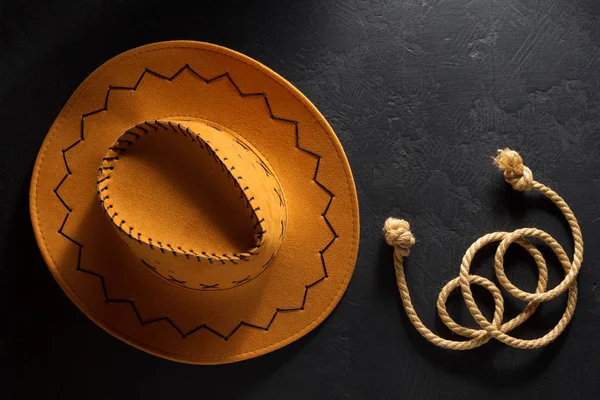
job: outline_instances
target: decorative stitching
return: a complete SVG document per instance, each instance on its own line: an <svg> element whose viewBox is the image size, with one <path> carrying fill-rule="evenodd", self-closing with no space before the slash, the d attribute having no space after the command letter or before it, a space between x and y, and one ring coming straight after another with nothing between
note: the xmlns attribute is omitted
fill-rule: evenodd
<svg viewBox="0 0 600 400"><path fill-rule="evenodd" d="M207 260L208 258L209 263L212 264L213 262L213 258L207 254L208 253L204 251L201 253Z"/></svg>
<svg viewBox="0 0 600 400"><path fill-rule="evenodd" d="M183 285L187 282L183 280L179 280L172 276L173 275L168 275L168 280L178 284Z"/></svg>
<svg viewBox="0 0 600 400"><path fill-rule="evenodd" d="M177 254L176 252L170 244L165 245L171 250L172 253L176 258Z"/></svg>
<svg viewBox="0 0 600 400"><path fill-rule="evenodd" d="M263 270L267 268L274 260L276 255L274 253L267 262L261 267Z"/></svg>
<svg viewBox="0 0 600 400"><path fill-rule="evenodd" d="M150 127L152 130L157 131L158 129L155 125L148 121L144 121L144 122L140 124L143 125ZM147 132L149 132L148 130Z"/></svg>
<svg viewBox="0 0 600 400"><path fill-rule="evenodd" d="M129 134L135 137L135 139L139 139L140 137L140 135L130 130L129 130L125 132L125 134Z"/></svg>
<svg viewBox="0 0 600 400"><path fill-rule="evenodd" d="M168 127L162 124L159 120L155 120L154 123L158 125L162 128L164 129L162 130L168 130Z"/></svg>
<svg viewBox="0 0 600 400"><path fill-rule="evenodd" d="M234 285L234 287L240 286L240 285L249 281L250 281L251 277L251 275L249 275L244 278L238 281L232 281L232 282Z"/></svg>
<svg viewBox="0 0 600 400"><path fill-rule="evenodd" d="M136 83L133 87L115 87L109 86L103 108L86 114L82 114L80 138L62 151L66 174L54 190L54 192L67 211L58 233L78 247L78 254L76 270L97 277L101 283L106 303L126 303L130 305L141 325L143 326L158 322L164 321L173 327L184 339L203 328L227 341L242 326L268 331L279 313L299 311L304 309L309 289L328 278L328 275L324 253L339 236L328 220L326 215L335 196L329 189L317 180L321 156L299 145L299 121L277 117L273 114L265 93L243 93L227 72L209 79L204 78L187 64L170 77L164 76L149 69L145 69ZM324 191L329 195L330 199L322 215L333 235L332 239L323 250L319 251L324 274L321 278L306 286L301 306L294 308L277 308L268 324L263 327L242 321L226 336L204 324L198 326L187 332L182 331L169 317L162 317L148 320L144 320L138 310L133 300L111 299L108 295L104 276L98 273L81 268L81 256L83 245L62 231L72 210L63 200L58 193L58 189L71 173L65 153L84 141L85 118L107 110L108 98L111 90L126 90L135 91L146 74L170 81L174 79L186 69L205 82L210 83L226 77L242 97L255 96L263 96L271 118L280 121L294 124L295 130L295 147L317 159L315 171L312 180ZM238 258L248 261L244 254L239 254Z"/></svg>
<svg viewBox="0 0 600 400"><path fill-rule="evenodd" d="M202 261L201 260L200 254L199 256L196 252L193 251L195 250L190 249L189 252L193 254L194 254L197 259L198 262Z"/></svg>
<svg viewBox="0 0 600 400"><path fill-rule="evenodd" d="M149 130L145 129L142 125L143 124L137 124L136 127L137 128L143 131L145 135L146 134L149 133Z"/></svg>
<svg viewBox="0 0 600 400"><path fill-rule="evenodd" d="M148 263L143 259L140 259L140 261L141 261L143 265L152 270L156 272L157 271L155 267Z"/></svg>
<svg viewBox="0 0 600 400"><path fill-rule="evenodd" d="M257 162L264 170L267 177L272 176L270 175L274 175L273 174L267 166L260 160L257 161Z"/></svg>
<svg viewBox="0 0 600 400"><path fill-rule="evenodd" d="M219 287L219 285L218 283L211 285L209 285L201 283L200 282L199 286L204 289L208 289L217 288Z"/></svg>
<svg viewBox="0 0 600 400"><path fill-rule="evenodd" d="M178 247L178 251L179 250L185 254L183 255L187 258L185 259L189 259L189 253L188 253L180 247Z"/></svg>
<svg viewBox="0 0 600 400"><path fill-rule="evenodd" d="M280 206L283 206L284 204L283 196L282 195L277 189L278 188L274 188L274 190L278 197L280 202Z"/></svg>
<svg viewBox="0 0 600 400"><path fill-rule="evenodd" d="M225 264L225 260L220 256L214 253L211 254L211 255L220 262L224 265Z"/></svg>
<svg viewBox="0 0 600 400"><path fill-rule="evenodd" d="M226 157L222 159L217 156L218 149L212 149L208 144L208 140L205 147L202 143L203 140L200 135L194 132L187 127L182 127L179 123L175 126L170 120L166 124L156 120L154 121L146 121L136 125L136 128L142 130L145 134L151 131L147 127L154 131L158 131L159 127L165 131L180 132L186 137L198 142L202 148L207 150L208 154L218 163L222 171L227 173L226 175L228 179L233 181L235 186L240 188L239 180L244 179L240 176L234 176L231 171L235 169L234 165L230 168L225 163ZM102 159L110 165L100 167L100 171L97 181L97 185L110 178L110 172L103 176L102 171L106 170L110 171L114 170L114 161L119 160L118 156L107 156ZM260 210L260 207L252 207L250 217L252 219L260 220L255 212ZM130 140L120 138L116 141L131 146L135 143ZM250 249L249 254L257 254L251 250L260 248L262 244L262 237L261 240L257 241L254 248ZM252 227L260 233L262 229L263 218L261 221ZM134 135L137 141L141 136L130 129L124 133ZM178 254L171 245L167 245L175 258ZM185 255L189 260L189 255L179 246L176 247L182 251L179 255ZM108 189L108 183L98 191L99 193ZM227 255L227 260L233 263L238 260L233 259ZM138 242L143 242L139 231L138 233ZM240 192L245 196L244 191L250 188L246 187ZM132 231L127 235L132 238ZM249 200L247 199L247 207L248 209ZM200 261L198 256L196 261ZM148 243L152 249L154 248ZM219 261L224 262L220 259Z"/></svg>

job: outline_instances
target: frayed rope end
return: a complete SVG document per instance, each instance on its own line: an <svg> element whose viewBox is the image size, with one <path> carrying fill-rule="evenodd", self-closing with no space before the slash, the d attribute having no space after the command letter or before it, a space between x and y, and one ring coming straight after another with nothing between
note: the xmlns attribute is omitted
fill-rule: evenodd
<svg viewBox="0 0 600 400"><path fill-rule="evenodd" d="M494 158L494 162L504 173L504 177L507 183L509 183L516 191L526 191L531 189L533 184L533 176L531 171L528 167L524 166L522 158L519 153L506 147L506 149L498 150L498 155Z"/></svg>
<svg viewBox="0 0 600 400"><path fill-rule="evenodd" d="M390 246L394 246L401 256L405 257L409 255L411 246L415 244L415 239L410 230L410 224L404 220L391 217L385 221L383 229L386 241Z"/></svg>

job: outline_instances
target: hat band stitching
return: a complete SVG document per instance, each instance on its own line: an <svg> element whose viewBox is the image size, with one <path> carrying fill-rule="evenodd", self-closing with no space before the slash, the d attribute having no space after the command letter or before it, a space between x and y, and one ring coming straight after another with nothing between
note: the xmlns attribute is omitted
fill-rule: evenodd
<svg viewBox="0 0 600 400"><path fill-rule="evenodd" d="M249 256L240 259L238 254L231 257L227 254L223 254L226 261L236 264L238 260L249 261L248 257L258 254L257 250L261 248L266 230L262 228L263 218L259 218L257 211L260 211L260 207L255 207L249 203L255 198L248 199L244 192L249 189L248 185L241 189L239 182L243 178L240 176L234 176L231 171L234 167L229 168L225 163L226 157L222 159L217 155L219 149L214 149L203 140L200 135L187 128L184 129L181 124L173 125L170 120L167 124L161 123L157 120L153 121L146 121L134 127L140 129L144 135L151 131L143 127L145 126L149 128L153 131L158 131L157 125L165 131L179 132L196 142L221 166L222 171L226 173L228 180L232 180L235 186L240 188L240 196L246 198L247 208L251 209L250 218L258 221L254 225L256 242L255 246L246 253L240 253ZM103 158L103 162L107 162L110 165L104 165L100 167L100 173L97 182L98 186L106 181L110 179L110 172L105 175L101 174L106 170L111 171L114 170L114 161L118 160L119 156L109 156ZM142 136L129 128L123 135L128 134L134 136L134 140L117 139L117 143L124 143L128 146L134 145L134 141ZM212 263L212 259L216 259L224 265L225 261L222 257L215 254L211 255L206 254L204 257L197 255L196 259L199 263L203 257ZM189 255L179 246L176 247L181 251L180 255L170 244L166 245L174 256L182 255L189 259ZM127 223L123 219L117 227L120 230L131 239L133 227L129 226L129 232L122 228L122 224ZM104 187L98 189L98 194L109 189L108 183L105 183ZM109 197L105 197L100 200L106 213L109 209L104 205L104 201ZM138 243L142 244L141 232L137 232ZM157 242L162 253L166 253L161 242ZM148 244L151 249L155 249L151 243L152 239L148 237ZM111 217L111 221L119 213L115 212ZM120 152L126 152L127 148L120 148ZM114 151L116 147L112 145L109 149ZM204 124L212 128L217 129L212 125ZM273 189L279 194L277 189Z"/></svg>
<svg viewBox="0 0 600 400"><path fill-rule="evenodd" d="M331 197L322 215L334 236L324 249L319 251L324 274L323 276L305 287L302 305L296 308L276 308L268 324L263 327L242 321L226 336L204 324L199 326L187 332L183 332L169 317L161 317L148 320L144 320L138 310L133 300L109 299L103 275L81 268L81 254L83 245L62 231L72 210L57 191L71 173L65 153L84 141L84 122L87 117L107 110L108 98L111 90L128 90L135 91L146 74L171 81L186 69L205 82L209 83L226 77L242 97L257 94L248 94L241 91L227 72L209 79L203 77L187 64L170 77L166 77L147 68L143 71L139 79L133 87L109 86L105 100L104 108L82 115L81 120L80 138L66 148L62 150L65 167L67 173L54 190L55 194L68 211L59 229L58 233L79 247L76 270L96 277L100 280L106 303L128 303L131 307L142 326L164 321L173 327L183 339L204 328L225 340L232 336L242 326L268 331L280 312L288 312L304 310L308 290L328 278L327 268L324 253L330 246L339 237L328 220L326 215L335 197L334 193L317 180L321 156L299 145L299 121L274 116L265 94L264 99L272 119L295 124L295 147L302 151L311 155L317 159L313 181ZM244 261L245 257L240 253L239 258ZM270 264L273 260L269 260L266 264Z"/></svg>

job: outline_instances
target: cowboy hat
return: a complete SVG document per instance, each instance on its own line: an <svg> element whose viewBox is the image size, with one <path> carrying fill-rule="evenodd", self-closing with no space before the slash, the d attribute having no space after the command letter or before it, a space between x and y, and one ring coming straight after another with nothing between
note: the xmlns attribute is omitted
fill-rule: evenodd
<svg viewBox="0 0 600 400"><path fill-rule="evenodd" d="M299 339L320 324L339 302L351 278L358 250L359 220L356 192L349 164L336 135L314 105L287 81L260 63L234 51L211 44L186 41L170 41L143 46L118 55L93 72L73 94L52 125L39 152L32 177L30 193L30 213L37 241L50 271L70 299L99 326L125 342L158 356L186 363L215 364L232 362L263 355Z"/></svg>

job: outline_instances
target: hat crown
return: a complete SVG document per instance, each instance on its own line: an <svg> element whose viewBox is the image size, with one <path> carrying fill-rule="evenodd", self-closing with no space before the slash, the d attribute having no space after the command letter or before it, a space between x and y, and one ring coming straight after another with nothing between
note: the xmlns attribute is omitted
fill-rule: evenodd
<svg viewBox="0 0 600 400"><path fill-rule="evenodd" d="M129 129L110 147L100 166L97 185L101 205L124 242L144 266L176 285L197 290L221 290L239 286L250 281L262 273L275 258L284 239L287 222L287 211L283 190L270 165L251 144L227 129L205 121L174 120L145 122Z"/></svg>

